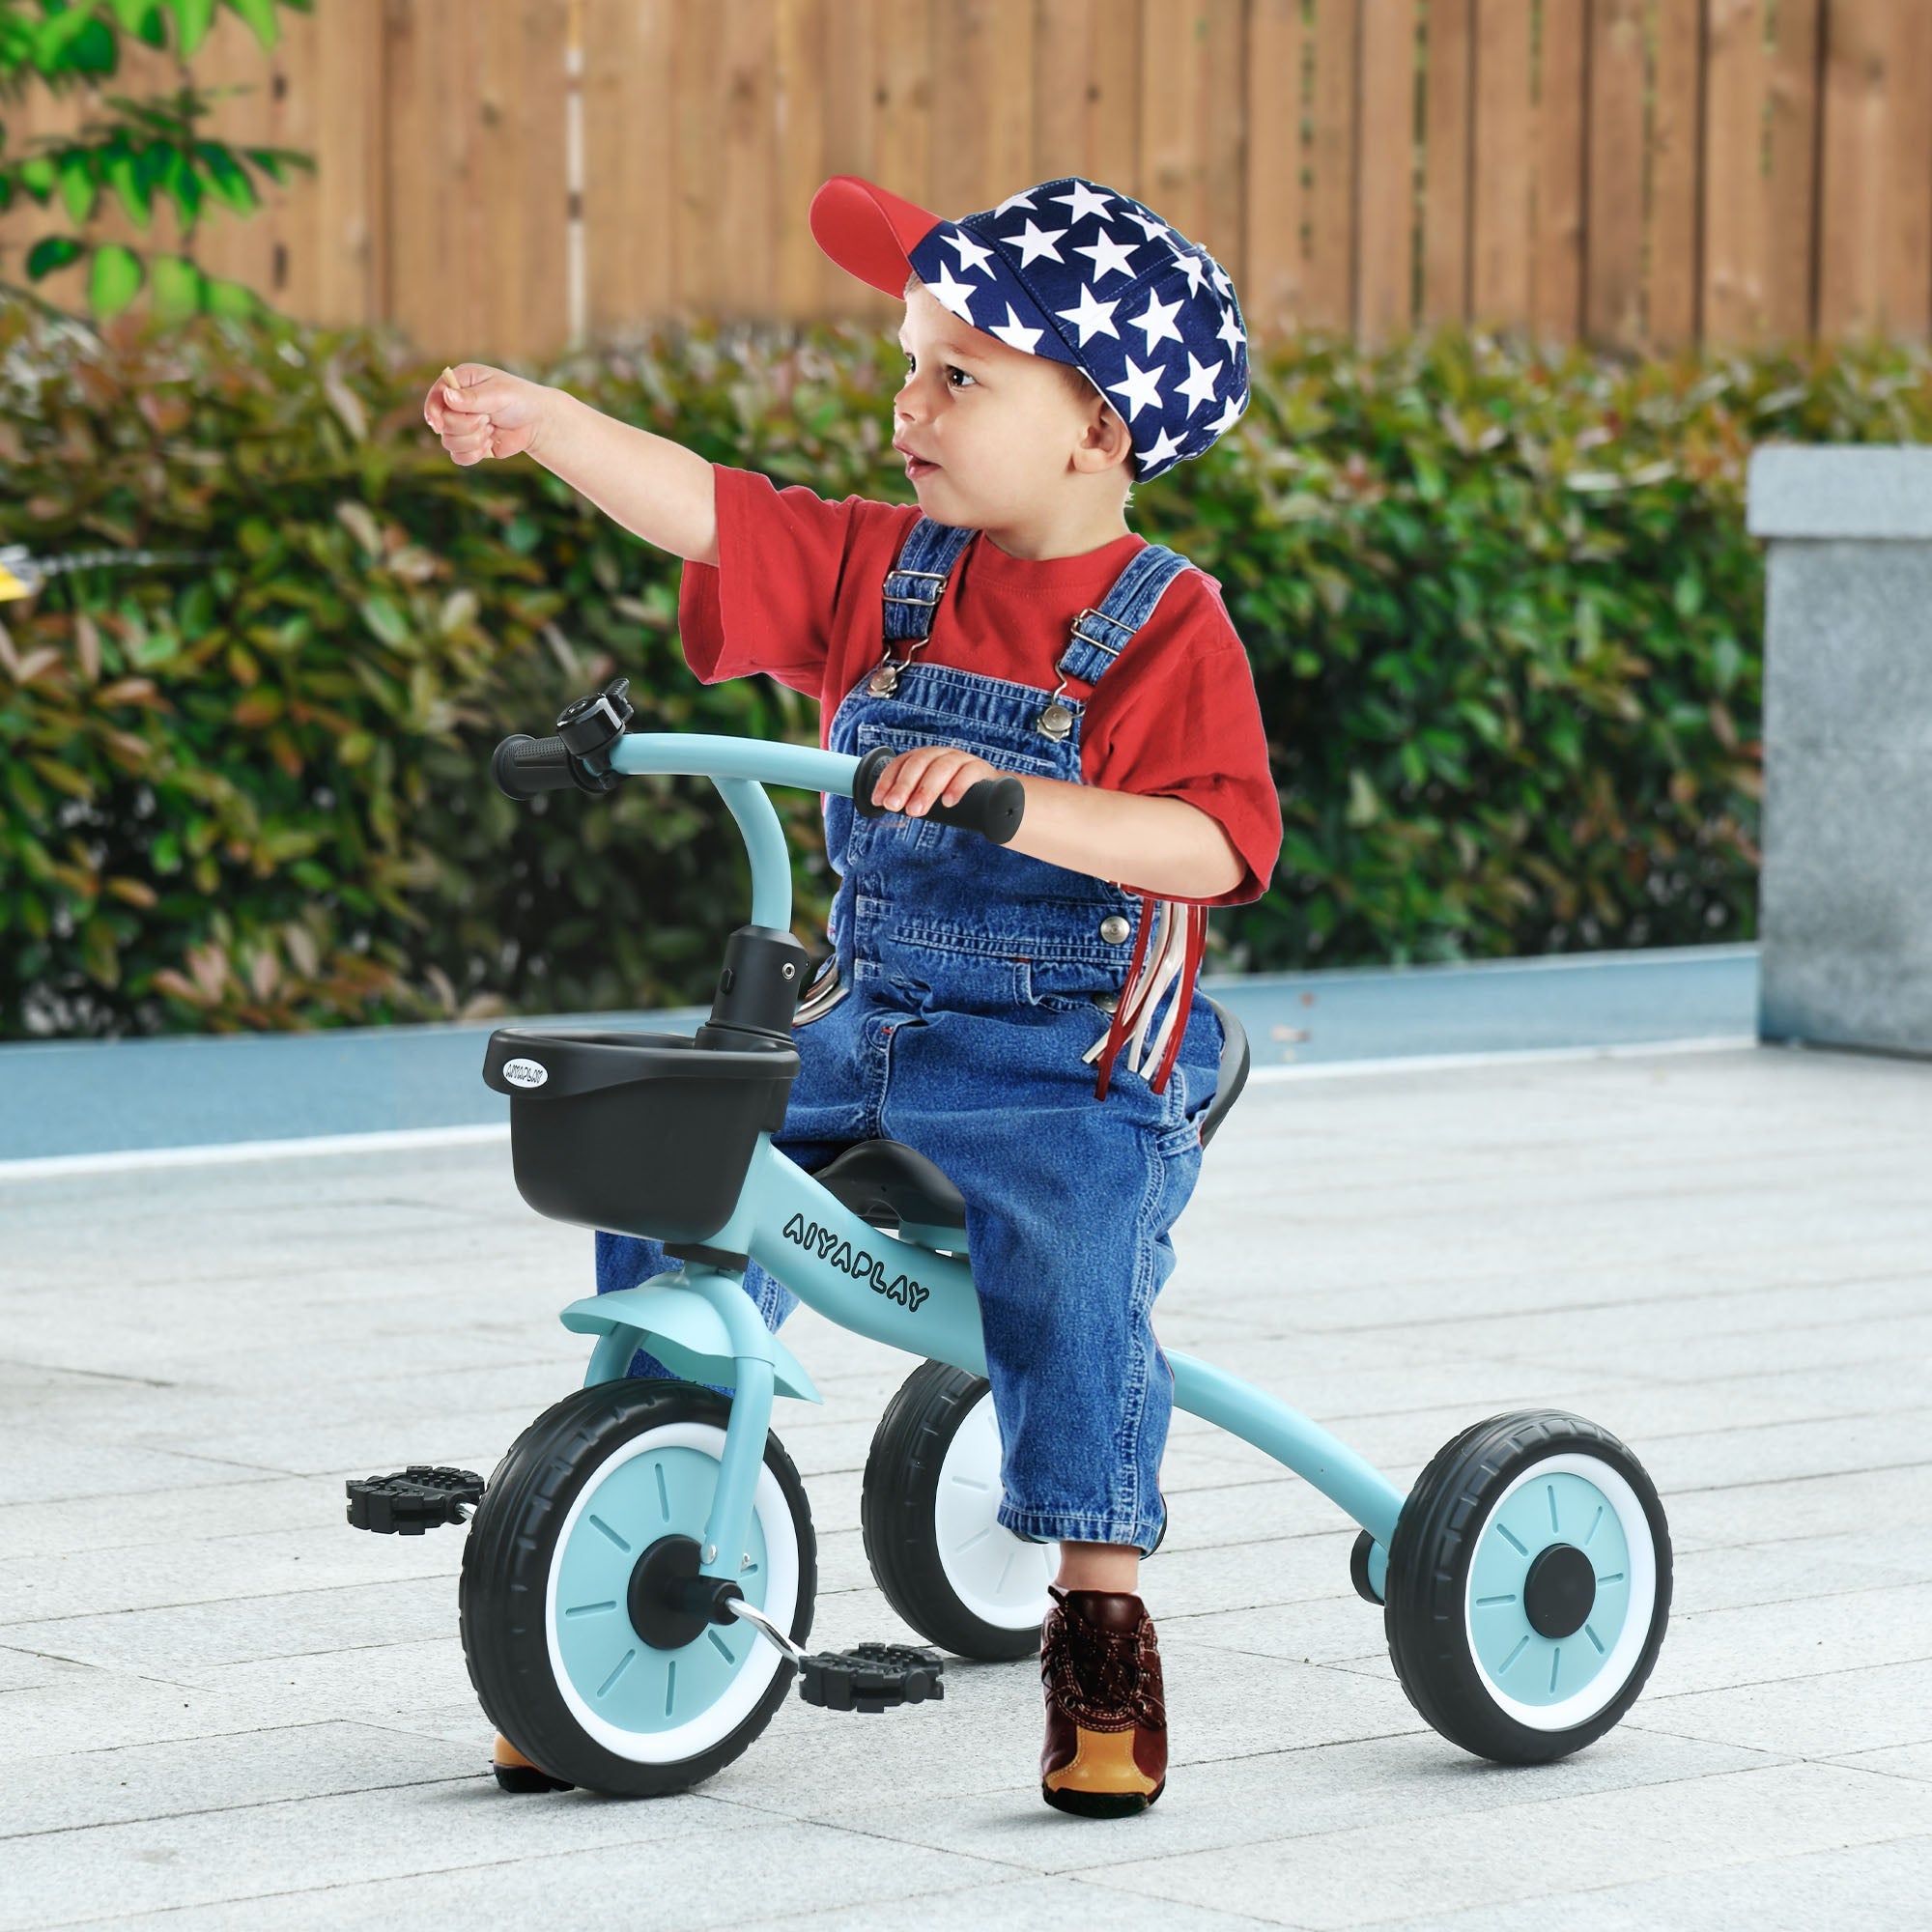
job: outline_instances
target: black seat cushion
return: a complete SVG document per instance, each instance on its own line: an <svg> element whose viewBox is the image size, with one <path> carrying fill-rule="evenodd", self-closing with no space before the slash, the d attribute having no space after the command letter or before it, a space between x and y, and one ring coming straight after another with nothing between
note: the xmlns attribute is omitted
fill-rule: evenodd
<svg viewBox="0 0 1932 1932"><path fill-rule="evenodd" d="M903 1220L928 1227L964 1231L966 1207L957 1189L936 1164L905 1144L885 1138L857 1143L817 1172L815 1178L846 1207L875 1226L895 1225Z"/></svg>

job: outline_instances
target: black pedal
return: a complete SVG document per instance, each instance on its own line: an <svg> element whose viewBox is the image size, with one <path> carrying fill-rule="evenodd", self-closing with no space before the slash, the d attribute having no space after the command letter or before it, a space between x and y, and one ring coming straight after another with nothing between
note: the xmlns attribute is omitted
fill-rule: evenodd
<svg viewBox="0 0 1932 1932"><path fill-rule="evenodd" d="M944 1697L943 1662L936 1650L879 1642L864 1642L845 1653L817 1653L806 1658L800 1667L799 1692L805 1702L832 1710L877 1712Z"/></svg>
<svg viewBox="0 0 1932 1932"><path fill-rule="evenodd" d="M485 1480L473 1472L449 1467L414 1465L391 1475L347 1481L347 1520L352 1526L381 1534L420 1535L430 1528L468 1520L468 1511L482 1500Z"/></svg>

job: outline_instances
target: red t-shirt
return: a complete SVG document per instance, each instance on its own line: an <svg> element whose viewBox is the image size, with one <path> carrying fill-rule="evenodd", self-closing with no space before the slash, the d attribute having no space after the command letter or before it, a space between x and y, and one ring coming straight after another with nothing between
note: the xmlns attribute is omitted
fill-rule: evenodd
<svg viewBox="0 0 1932 1932"><path fill-rule="evenodd" d="M883 658L882 586L919 510L852 497L831 503L799 485L780 490L761 474L715 465L720 565L685 564L680 594L681 641L691 669L707 684L761 671L821 701L821 744L841 699ZM1096 685L1069 679L1066 695L1083 702L1081 775L1090 786L1185 799L1223 826L1246 868L1238 885L1205 904L1243 904L1264 894L1282 840L1282 820L1251 668L1211 577L1190 568L1169 585L1149 621ZM961 554L928 638L914 657L1051 691L1059 681L1053 667L1081 610L1097 605L1145 540L1131 532L1084 554L1037 562L1013 558L981 534Z"/></svg>

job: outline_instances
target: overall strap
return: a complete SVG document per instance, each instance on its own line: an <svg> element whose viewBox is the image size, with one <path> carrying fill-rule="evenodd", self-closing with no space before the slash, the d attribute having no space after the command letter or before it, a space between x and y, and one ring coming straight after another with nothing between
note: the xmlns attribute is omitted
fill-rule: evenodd
<svg viewBox="0 0 1932 1932"><path fill-rule="evenodd" d="M1187 559L1161 546L1149 544L1130 560L1099 605L1082 611L1074 621L1071 639L1055 667L1060 675L1094 684L1110 668L1132 637L1149 619L1167 588L1188 565Z"/></svg>
<svg viewBox="0 0 1932 1932"><path fill-rule="evenodd" d="M942 525L922 516L910 528L894 568L888 572L884 584L884 635L888 641L924 639L929 636L937 608L956 561L977 532L973 529Z"/></svg>
<svg viewBox="0 0 1932 1932"><path fill-rule="evenodd" d="M1129 1065L1139 1070L1145 1054L1156 1064L1148 1078L1151 1092L1163 1092L1176 1063L1206 945L1207 906L1141 894L1141 919L1126 981L1107 1030L1084 1057L1098 1061L1095 1098L1105 1098L1118 1055L1126 1046ZM1074 622L1072 638L1056 668L1062 676L1096 683L1152 613L1165 590L1188 565L1187 560L1165 547L1150 544L1133 557L1098 607L1082 612ZM1042 716L1042 728L1058 728L1057 699ZM1166 1012L1156 1030L1152 1016L1166 995ZM1157 923L1160 937L1151 948L1151 928Z"/></svg>

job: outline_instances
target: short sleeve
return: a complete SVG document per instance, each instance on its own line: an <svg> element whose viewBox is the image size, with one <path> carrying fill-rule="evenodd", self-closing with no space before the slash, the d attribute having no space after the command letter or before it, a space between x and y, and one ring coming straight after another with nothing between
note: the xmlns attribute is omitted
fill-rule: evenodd
<svg viewBox="0 0 1932 1932"><path fill-rule="evenodd" d="M1198 577L1179 612L1180 620L1139 664L1107 732L1104 780L1108 787L1148 795L1181 798L1220 824L1244 867L1242 878L1230 891L1197 902L1211 905L1249 903L1265 894L1284 838L1280 799L1270 769L1268 746L1249 659L1209 580ZM1125 657L1095 689L1095 697L1129 668ZM1151 624L1135 642L1154 644ZM1128 890L1142 890L1134 880L1118 881Z"/></svg>
<svg viewBox="0 0 1932 1932"><path fill-rule="evenodd" d="M800 485L781 489L756 472L714 465L720 561L716 566L688 562L683 567L679 604L680 638L688 665L701 682L712 683L761 672L816 698L822 693L836 599L863 501L855 497L832 503Z"/></svg>

